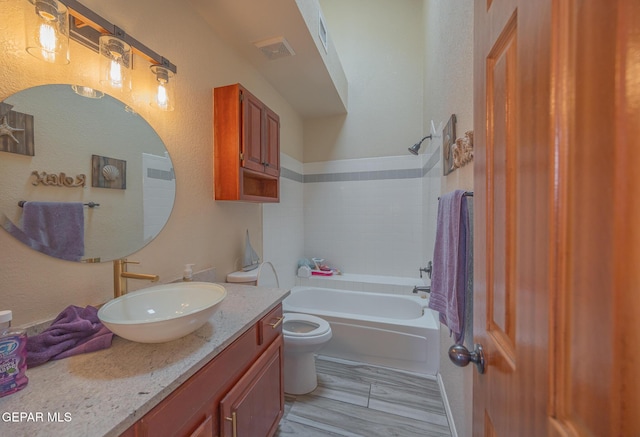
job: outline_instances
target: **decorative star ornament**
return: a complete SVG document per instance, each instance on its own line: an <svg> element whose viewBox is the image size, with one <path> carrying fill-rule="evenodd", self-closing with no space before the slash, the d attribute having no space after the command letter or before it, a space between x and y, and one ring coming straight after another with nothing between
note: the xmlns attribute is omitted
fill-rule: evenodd
<svg viewBox="0 0 640 437"><path fill-rule="evenodd" d="M15 136L12 134L15 132L23 132L24 130L25 129L20 129L14 128L9 125L7 121L7 117L6 115L2 117L2 121L0 124L0 136L7 136L12 139L15 143L19 144L19 142Z"/></svg>

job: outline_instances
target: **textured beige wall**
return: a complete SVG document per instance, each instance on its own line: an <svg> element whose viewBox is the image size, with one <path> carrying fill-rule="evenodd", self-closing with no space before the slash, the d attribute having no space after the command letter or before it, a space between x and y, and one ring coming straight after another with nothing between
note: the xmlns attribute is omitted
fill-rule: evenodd
<svg viewBox="0 0 640 437"><path fill-rule="evenodd" d="M195 263L195 271L215 266L219 279L234 269L243 249L245 228L250 230L253 245L259 253L262 248L261 207L257 205L213 201L212 87L240 82L280 115L282 151L294 157L302 157L302 121L281 96L249 65L237 57L185 3L167 0L113 1L84 0L83 3L177 65L176 111L169 113L154 110L146 102L153 78L147 71L148 65L145 61L136 62L136 93L124 100L136 109L159 134L171 155L177 179L176 201L169 221L157 239L129 258L141 262L140 266L131 266L132 271L160 274L162 283L180 278L184 263ZM68 305L99 304L111 298L113 292L112 263L89 265L63 261L39 254L18 242L2 231L0 235L0 300L3 308L14 309L14 323L22 324L53 317ZM64 66L49 65L30 56L23 50L24 40L22 8L29 4L25 1L0 2L0 53L0 100L24 88L47 83L78 83L98 87L97 77L98 55L71 41L71 64ZM130 280L130 289L148 286L146 282Z"/></svg>
<svg viewBox="0 0 640 437"><path fill-rule="evenodd" d="M320 119L305 120L305 131L304 162L318 162L332 160L403 155L407 153L406 148L420 139L423 131L422 103L422 79L424 50L422 32L422 0L389 1L385 0L321 0L320 4L327 22L328 32L335 45L349 83L348 114Z"/></svg>
<svg viewBox="0 0 640 437"><path fill-rule="evenodd" d="M436 127L440 123L446 124L451 114L457 114L456 137L462 137L465 131L473 129L473 2L466 0L425 0L424 9L425 49L424 108L424 116L426 120L434 120ZM448 349L453 343L447 328L441 326L440 372L451 409L457 434L461 437L470 436L472 431L472 390L474 365L463 368L456 367L450 361L447 354ZM456 189L473 190L473 163L440 178L440 193L446 193ZM438 200L432 198L424 200L424 208L435 208ZM442 138L437 138L426 150L432 152L437 145L442 145ZM438 170L442 175L442 162L438 166ZM432 242L429 251L433 250Z"/></svg>

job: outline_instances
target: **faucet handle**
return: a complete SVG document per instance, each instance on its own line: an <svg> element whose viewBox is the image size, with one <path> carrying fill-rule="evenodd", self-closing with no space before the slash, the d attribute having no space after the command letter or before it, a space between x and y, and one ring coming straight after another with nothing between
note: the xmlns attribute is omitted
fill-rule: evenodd
<svg viewBox="0 0 640 437"><path fill-rule="evenodd" d="M130 261L125 258L121 260L123 264L140 264L140 262L136 261Z"/></svg>
<svg viewBox="0 0 640 437"><path fill-rule="evenodd" d="M419 269L420 274L420 278L424 277L422 275L423 272L427 273L429 279L431 279L432 275L433 267L432 261L428 261L427 267Z"/></svg>

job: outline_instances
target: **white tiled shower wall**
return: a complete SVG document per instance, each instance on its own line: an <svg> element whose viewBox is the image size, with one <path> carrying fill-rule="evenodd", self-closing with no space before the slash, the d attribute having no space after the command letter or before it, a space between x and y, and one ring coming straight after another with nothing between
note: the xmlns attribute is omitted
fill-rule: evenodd
<svg viewBox="0 0 640 437"><path fill-rule="evenodd" d="M281 287L289 289L294 286L297 268L297 260L304 256L304 224L303 209L304 205L303 188L303 167L301 163L285 154L281 154L280 202L276 204L263 204L263 258L273 264L278 273Z"/></svg>
<svg viewBox="0 0 640 437"><path fill-rule="evenodd" d="M323 258L344 272L375 275L416 276L422 257L421 156L406 156L356 159L304 164L305 177L304 192L305 254Z"/></svg>
<svg viewBox="0 0 640 437"><path fill-rule="evenodd" d="M280 204L265 204L263 209L264 259L274 263L281 277L281 285L287 287L295 285L296 261L301 257L322 257L333 266L347 273L408 277L418 277L418 268L425 266L432 256L440 173L439 148L428 154L345 160L303 164L283 154L281 158L282 173Z"/></svg>

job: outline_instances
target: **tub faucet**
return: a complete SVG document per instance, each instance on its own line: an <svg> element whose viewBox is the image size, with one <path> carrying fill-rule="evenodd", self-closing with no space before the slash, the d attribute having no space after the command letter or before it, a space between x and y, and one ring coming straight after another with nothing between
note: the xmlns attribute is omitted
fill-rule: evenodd
<svg viewBox="0 0 640 437"><path fill-rule="evenodd" d="M132 261L128 261L125 259L118 259L113 261L114 267L114 299L127 293L127 278L135 279L148 280L152 282L156 282L160 279L158 275L151 274L133 273L127 271L127 264L139 264L139 262Z"/></svg>
<svg viewBox="0 0 640 437"><path fill-rule="evenodd" d="M430 293L431 291L431 286L414 286L413 291L414 294L416 294L419 292L423 292Z"/></svg>

